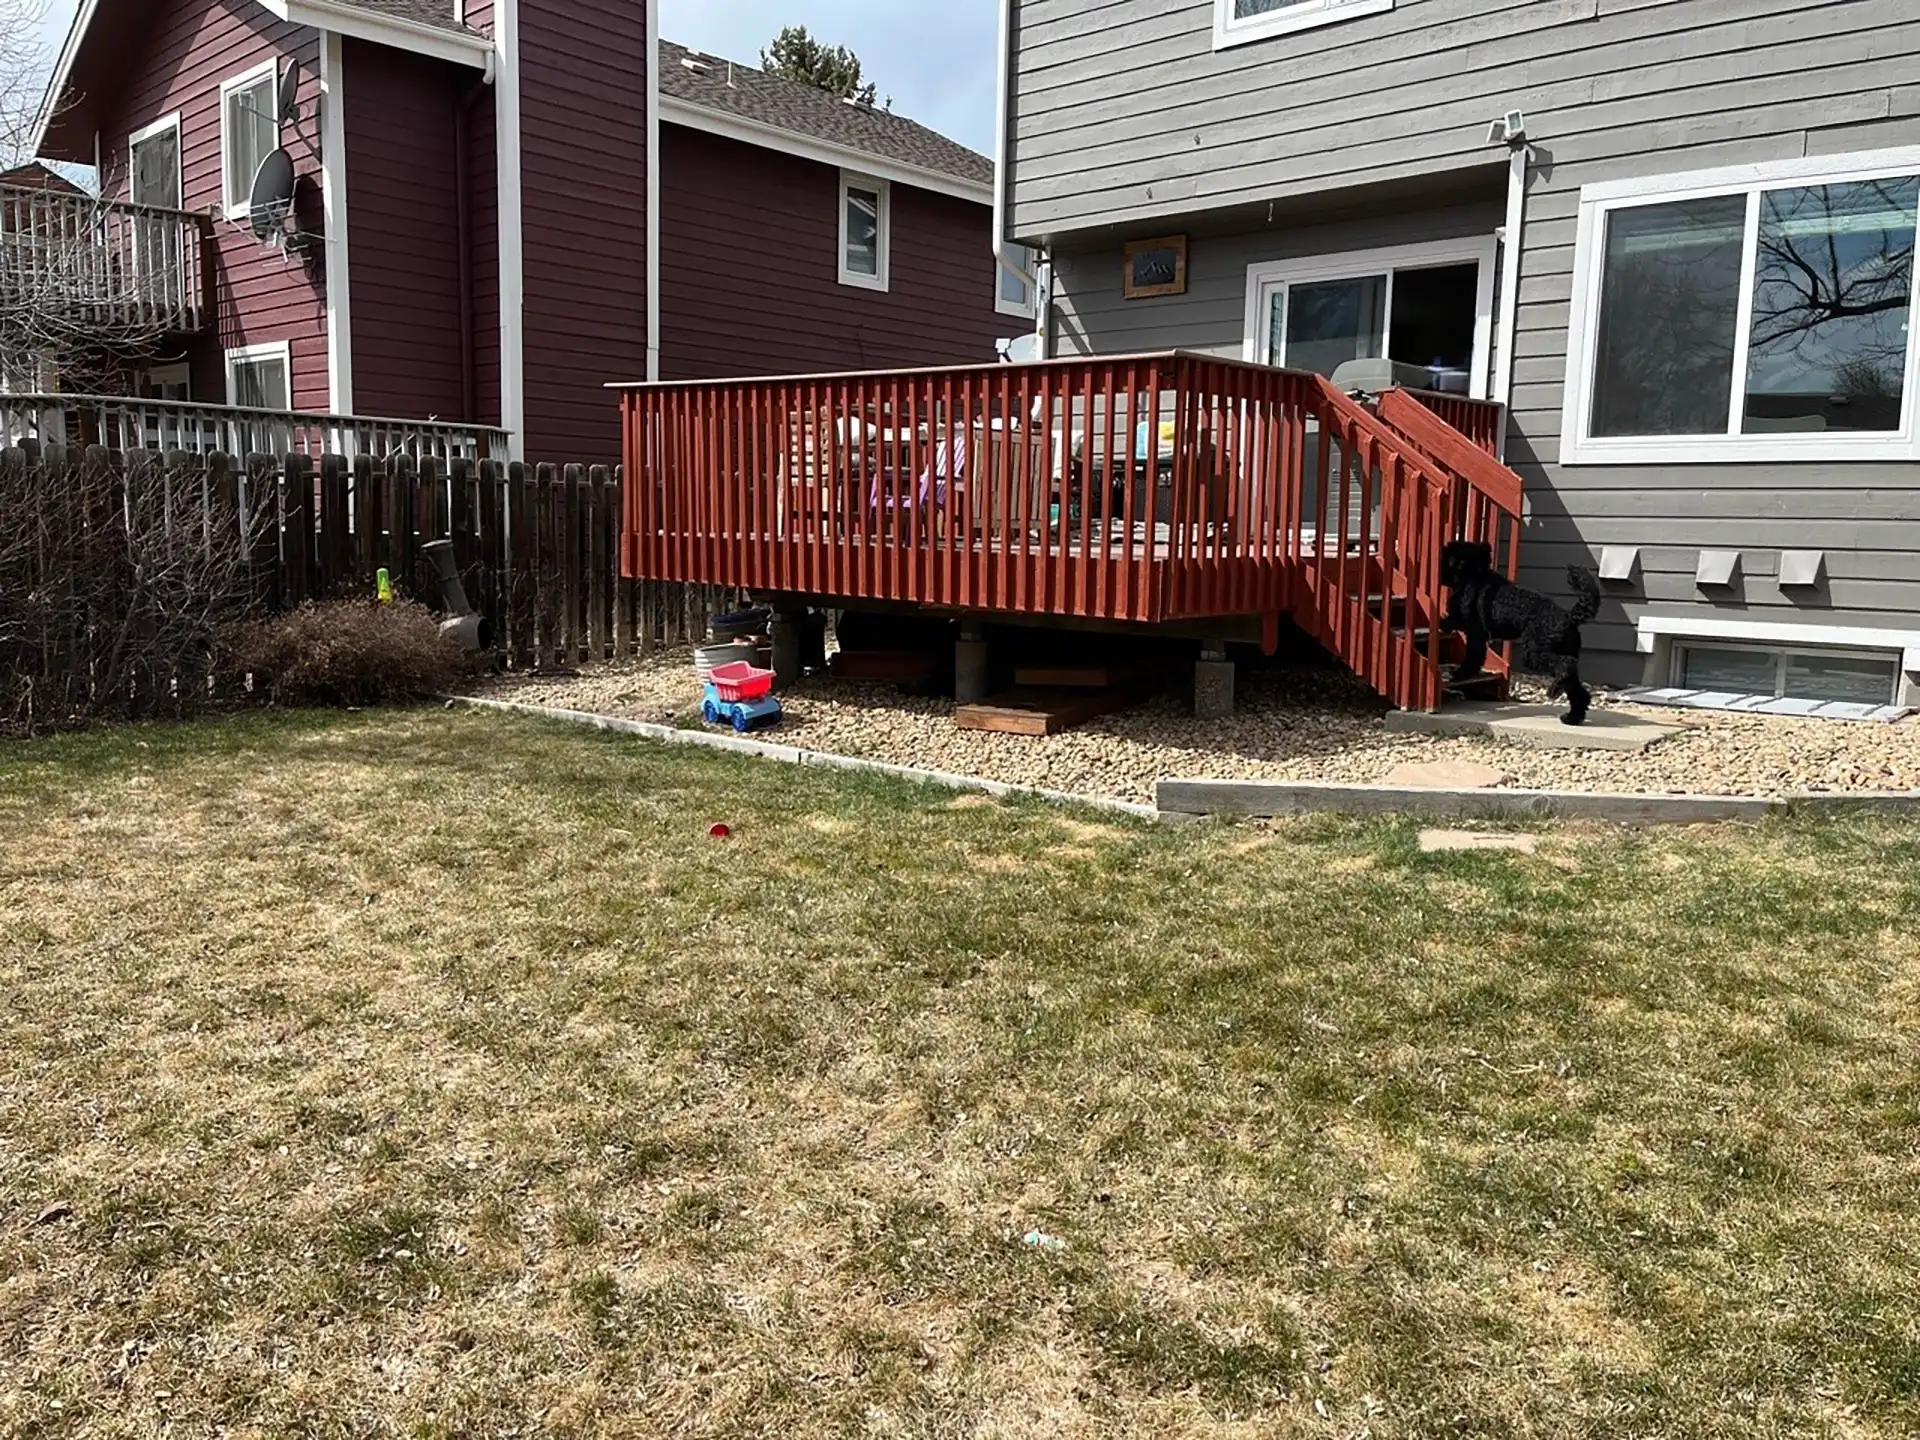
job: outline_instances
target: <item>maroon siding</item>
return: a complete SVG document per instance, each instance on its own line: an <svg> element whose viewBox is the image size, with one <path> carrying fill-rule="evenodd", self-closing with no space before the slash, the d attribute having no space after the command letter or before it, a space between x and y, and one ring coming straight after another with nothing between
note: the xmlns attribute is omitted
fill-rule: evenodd
<svg viewBox="0 0 1920 1440"><path fill-rule="evenodd" d="M886 294L839 284L839 171L830 166L669 123L662 126L662 375L672 379L992 362L996 338L1019 332L1024 322L995 313L991 207L895 183L891 191L890 290Z"/></svg>
<svg viewBox="0 0 1920 1440"><path fill-rule="evenodd" d="M619 455L619 407L602 388L606 382L646 378L646 9L636 0L518 0L521 95L526 411L523 453L612 462Z"/></svg>
<svg viewBox="0 0 1920 1440"><path fill-rule="evenodd" d="M469 420L463 364L459 205L456 162L456 110L464 90L478 79L477 73L382 46L346 39L342 56L349 215L349 260L352 307L354 410L365 415Z"/></svg>
<svg viewBox="0 0 1920 1440"><path fill-rule="evenodd" d="M468 242L474 299L473 312L477 423L496 425L501 423L500 320L499 308L499 233L496 87L468 110L468 132L470 191L468 201L470 232ZM494 32L494 0L467 0L464 21L471 28L491 36Z"/></svg>
<svg viewBox="0 0 1920 1440"><path fill-rule="evenodd" d="M496 106L498 91L497 85L468 110L471 189L469 196L469 252L472 268L475 372L478 409L473 419L481 424L501 424L498 171Z"/></svg>
<svg viewBox="0 0 1920 1440"><path fill-rule="evenodd" d="M319 50L316 32L275 20L249 0L153 0L144 43L116 103L105 108L101 134L108 167L102 186L109 196L127 194L127 136L176 110L181 113L184 193L186 208L222 213L221 82L272 58L298 57L303 65L301 133L318 140ZM272 252L222 217L215 222L212 255L217 277L217 333L196 343L192 350L194 399L225 401L224 349L284 340L291 343L294 407L324 411L329 404L323 256L318 246L306 259ZM320 164L315 154L290 132L282 136L293 157L301 188L296 202L303 213L319 216Z"/></svg>

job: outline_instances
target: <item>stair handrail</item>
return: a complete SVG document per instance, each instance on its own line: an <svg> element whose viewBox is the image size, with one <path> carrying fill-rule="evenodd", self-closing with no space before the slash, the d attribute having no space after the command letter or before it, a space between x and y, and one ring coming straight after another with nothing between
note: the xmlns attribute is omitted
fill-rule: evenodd
<svg viewBox="0 0 1920 1440"><path fill-rule="evenodd" d="M1378 400L1383 421L1432 454L1516 521L1522 518L1525 490L1520 476L1482 449L1410 394L1394 389L1383 392Z"/></svg>

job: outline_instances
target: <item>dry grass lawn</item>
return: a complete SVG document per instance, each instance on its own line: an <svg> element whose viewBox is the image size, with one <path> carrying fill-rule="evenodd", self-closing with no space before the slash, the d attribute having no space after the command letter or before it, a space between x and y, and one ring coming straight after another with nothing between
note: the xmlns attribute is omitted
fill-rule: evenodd
<svg viewBox="0 0 1920 1440"><path fill-rule="evenodd" d="M404 716L275 717L72 738L0 751L0 1434L38 1435L1239 1437L1908 1436L1920 1428L1920 831L1866 819L1652 834L1555 831L1538 856L1421 857L1407 825L1153 828L437 710Z"/></svg>

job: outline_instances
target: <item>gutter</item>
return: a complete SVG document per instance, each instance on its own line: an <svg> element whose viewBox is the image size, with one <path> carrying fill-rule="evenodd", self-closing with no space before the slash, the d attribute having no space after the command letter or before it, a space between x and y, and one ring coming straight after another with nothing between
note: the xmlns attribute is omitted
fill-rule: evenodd
<svg viewBox="0 0 1920 1440"><path fill-rule="evenodd" d="M1524 242L1526 190L1530 167L1531 147L1523 141L1514 147L1511 157L1507 212L1504 226L1497 362L1491 399L1502 405L1511 414L1514 377L1514 350L1517 338L1517 320ZM1503 429L1501 454L1504 459L1505 433Z"/></svg>

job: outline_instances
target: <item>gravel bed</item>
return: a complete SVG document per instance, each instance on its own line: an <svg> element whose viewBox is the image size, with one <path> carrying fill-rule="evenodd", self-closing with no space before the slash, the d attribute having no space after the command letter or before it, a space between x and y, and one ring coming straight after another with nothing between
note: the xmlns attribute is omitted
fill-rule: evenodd
<svg viewBox="0 0 1920 1440"><path fill-rule="evenodd" d="M803 748L975 775L996 781L1148 803L1159 778L1315 780L1378 784L1394 766L1409 761L1470 760L1498 767L1516 787L1607 792L1778 796L1793 792L1920 791L1920 719L1889 725L1652 710L1642 712L1689 730L1644 754L1536 750L1488 740L1390 735L1383 729L1384 706L1352 678L1336 670L1269 670L1241 667L1238 714L1223 722L1199 723L1171 696L1044 740L959 730L952 721L952 701L907 697L890 687L813 679L782 694L786 721L763 737ZM700 692L689 651L567 674L503 677L475 691L492 698L697 727ZM1598 703L1635 710L1605 696Z"/></svg>

